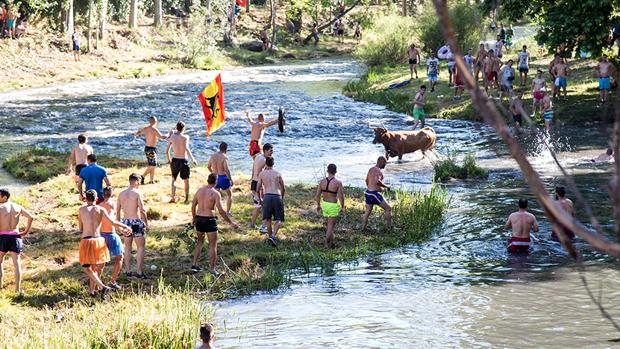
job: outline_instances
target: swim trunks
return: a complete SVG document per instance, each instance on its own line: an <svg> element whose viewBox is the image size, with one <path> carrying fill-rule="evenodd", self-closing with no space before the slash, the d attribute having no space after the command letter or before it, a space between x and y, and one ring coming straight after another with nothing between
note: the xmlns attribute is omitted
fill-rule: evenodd
<svg viewBox="0 0 620 349"><path fill-rule="evenodd" d="M182 180L186 180L190 178L190 170L188 161L185 159L173 158L171 164L170 163L171 169L171 171L173 179L176 180L180 173L180 176Z"/></svg>
<svg viewBox="0 0 620 349"><path fill-rule="evenodd" d="M195 219L195 228L197 232L206 233L213 233L218 231L217 221L217 217L200 216L196 216Z"/></svg>
<svg viewBox="0 0 620 349"><path fill-rule="evenodd" d="M413 114L414 120L424 120L425 118L425 113L423 108L413 108Z"/></svg>
<svg viewBox="0 0 620 349"><path fill-rule="evenodd" d="M527 66L519 66L519 72L524 73L528 73L529 71L529 67Z"/></svg>
<svg viewBox="0 0 620 349"><path fill-rule="evenodd" d="M77 164L75 167L75 172L76 176L79 176L81 172L82 169L88 166L85 164Z"/></svg>
<svg viewBox="0 0 620 349"><path fill-rule="evenodd" d="M460 74L455 74L455 76L454 83L455 87L460 88L464 87L464 85L461 78Z"/></svg>
<svg viewBox="0 0 620 349"><path fill-rule="evenodd" d="M520 124L522 124L522 115L520 114L513 114L512 117L514 122Z"/></svg>
<svg viewBox="0 0 620 349"><path fill-rule="evenodd" d="M215 189L222 190L227 190L231 188L231 184L229 178L225 175L218 175L217 179L217 183Z"/></svg>
<svg viewBox="0 0 620 349"><path fill-rule="evenodd" d="M365 196L365 201L366 205L379 205L385 201L385 200L382 195L377 191L373 191L367 190L364 192Z"/></svg>
<svg viewBox="0 0 620 349"><path fill-rule="evenodd" d="M601 77L603 78L599 78L599 90L609 90L610 88L610 78L608 77Z"/></svg>
<svg viewBox="0 0 620 349"><path fill-rule="evenodd" d="M15 19L8 19L7 24L8 24L8 28L11 29L15 29L16 21Z"/></svg>
<svg viewBox="0 0 620 349"><path fill-rule="evenodd" d="M560 225L563 229L568 238L571 240L575 239L575 234L571 231L567 229L567 228ZM552 228L551 238L552 240L559 241L558 233L556 232L555 228L556 227Z"/></svg>
<svg viewBox="0 0 620 349"><path fill-rule="evenodd" d="M492 72L488 72L486 73L487 79L487 81L497 81L497 72L493 71Z"/></svg>
<svg viewBox="0 0 620 349"><path fill-rule="evenodd" d="M153 167L157 166L157 148L155 147L145 146L144 151L147 160L148 166L153 166Z"/></svg>
<svg viewBox="0 0 620 349"><path fill-rule="evenodd" d="M555 83L556 87L565 88L567 87L567 79L564 77L557 77L555 81Z"/></svg>
<svg viewBox="0 0 620 349"><path fill-rule="evenodd" d="M258 208L262 206L260 203L258 196L257 190L257 186L258 182L256 180L252 180L251 182L250 189L251 187L252 196L254 207Z"/></svg>
<svg viewBox="0 0 620 349"><path fill-rule="evenodd" d="M145 230L146 226L144 222L142 220L138 219L124 219L123 218L122 223L130 227L132 231L131 237L143 237L145 234Z"/></svg>
<svg viewBox="0 0 620 349"><path fill-rule="evenodd" d="M323 217L329 218L338 217L340 212L340 204L336 203L327 202L323 200L321 200L321 204L322 212Z"/></svg>
<svg viewBox="0 0 620 349"><path fill-rule="evenodd" d="M108 249L106 245L106 241L103 237L97 236L99 237L85 237L80 241L79 252L79 262L81 266L87 268L93 265L103 264L110 261L110 257Z"/></svg>
<svg viewBox="0 0 620 349"><path fill-rule="evenodd" d="M124 254L123 249L123 245L121 240L119 236L115 233L108 233L102 232L101 235L104 239L109 252L110 258L118 256L122 256Z"/></svg>
<svg viewBox="0 0 620 349"><path fill-rule="evenodd" d="M437 74L429 73L428 76L429 81L434 82L436 82L438 79Z"/></svg>
<svg viewBox="0 0 620 349"><path fill-rule="evenodd" d="M410 57L409 62L410 63L408 64L413 65L417 64L417 59L411 59Z"/></svg>
<svg viewBox="0 0 620 349"><path fill-rule="evenodd" d="M263 204L262 209L263 207L263 219L273 219L276 221L284 222L284 207L282 199L280 195L276 194L267 193L264 197Z"/></svg>
<svg viewBox="0 0 620 349"><path fill-rule="evenodd" d="M250 156L254 157L254 155L261 153L261 149L257 140L251 140L249 144L249 152Z"/></svg>
<svg viewBox="0 0 620 349"><path fill-rule="evenodd" d="M21 237L18 233L14 232L0 232L0 252L5 253L10 253L21 254L23 251L23 241Z"/></svg>
<svg viewBox="0 0 620 349"><path fill-rule="evenodd" d="M533 97L537 100L542 100L543 98L544 97L542 92L540 91L534 91L533 93Z"/></svg>
<svg viewBox="0 0 620 349"><path fill-rule="evenodd" d="M80 51L80 47L79 44L78 44L74 42L73 45L73 51L79 52Z"/></svg>
<svg viewBox="0 0 620 349"><path fill-rule="evenodd" d="M513 253L528 253L531 246L531 240L528 236L527 238L519 237L512 236L508 241L508 247L507 245L508 252Z"/></svg>
<svg viewBox="0 0 620 349"><path fill-rule="evenodd" d="M544 120L549 121L551 121L553 118L553 110L548 110L544 112L543 115Z"/></svg>

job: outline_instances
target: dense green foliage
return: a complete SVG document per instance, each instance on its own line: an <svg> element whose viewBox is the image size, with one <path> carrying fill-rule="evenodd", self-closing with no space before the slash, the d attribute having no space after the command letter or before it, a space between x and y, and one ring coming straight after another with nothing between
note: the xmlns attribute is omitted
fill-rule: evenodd
<svg viewBox="0 0 620 349"><path fill-rule="evenodd" d="M474 178L484 178L488 177L488 172L476 164L475 157L473 154L467 154L461 166L457 164L454 155L450 155L445 159L437 162L433 165L435 173L434 178L437 181L444 181L453 178L463 179Z"/></svg>
<svg viewBox="0 0 620 349"><path fill-rule="evenodd" d="M410 242L416 241L417 242L427 240L436 229L435 229L443 219L443 214L449 205L450 199L446 190L441 188L437 185L433 185L428 193L400 191L396 192L393 212L395 224L403 231L403 240Z"/></svg>
<svg viewBox="0 0 620 349"><path fill-rule="evenodd" d="M583 49L597 56L607 47L611 45L609 38L609 30L615 23L614 16L620 9L620 1L590 0L571 0L559 1L537 0L526 1L518 0L503 0L499 9L502 17L515 21L525 18L532 19L545 29L536 36L538 40L545 43L550 51L560 48L563 53L570 55L577 50Z"/></svg>
<svg viewBox="0 0 620 349"><path fill-rule="evenodd" d="M477 7L468 5L466 1L459 0L450 2L449 13L455 33L456 33L458 45L462 52L471 47L476 48L481 38L480 32L483 25L483 19L479 12ZM434 5L429 1L420 8L420 12L416 19L417 24L416 31L416 36L423 51L427 53L435 52L444 45L446 41L443 35Z"/></svg>
<svg viewBox="0 0 620 349"><path fill-rule="evenodd" d="M365 34L360 44L354 53L354 55L370 66L385 64L397 64L406 62L407 58L407 49L411 42L414 35L414 21L407 17L404 17L394 14L376 16L372 24Z"/></svg>

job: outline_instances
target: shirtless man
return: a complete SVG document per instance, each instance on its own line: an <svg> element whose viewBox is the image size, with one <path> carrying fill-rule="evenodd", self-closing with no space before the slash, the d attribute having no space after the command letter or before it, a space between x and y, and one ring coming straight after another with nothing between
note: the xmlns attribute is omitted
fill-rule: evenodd
<svg viewBox="0 0 620 349"><path fill-rule="evenodd" d="M154 184L154 179L155 171L158 164L157 161L157 144L159 140L163 140L167 138L158 130L157 125L157 119L154 115L149 118L149 126L143 128L134 134L134 137L138 137L140 135L144 135L146 139L144 151L147 161L147 168L142 176L144 182L148 174L150 178L149 184Z"/></svg>
<svg viewBox="0 0 620 349"><path fill-rule="evenodd" d="M566 62L562 59L554 65L553 70L556 77L555 82L555 87L553 97L560 96L560 89L563 89L564 95L564 99L566 99L567 93L567 78L569 74L569 68Z"/></svg>
<svg viewBox="0 0 620 349"><path fill-rule="evenodd" d="M171 190L171 198L170 203L176 203L176 180L179 175L184 182L185 203L189 203L189 187L190 169L187 158L188 154L195 166L197 162L189 148L189 136L184 134L185 124L181 121L179 121L176 126L176 131L167 138L169 143L166 149L167 162L170 164L172 177ZM171 160L170 150L172 149L174 153L174 156Z"/></svg>
<svg viewBox="0 0 620 349"><path fill-rule="evenodd" d="M251 157L254 158L255 155L261 152L261 147L262 139L264 135L265 129L278 123L278 118L268 122L265 122L264 116L262 113L258 115L258 121L254 121L246 110L246 118L248 122L251 126L251 139L249 145L249 152Z"/></svg>
<svg viewBox="0 0 620 349"><path fill-rule="evenodd" d="M530 231L539 232L539 227L535 216L527 211L528 202L527 199L520 199L518 204L519 210L511 214L510 215L505 225L505 229L512 229L512 235L508 242L507 248L509 253L529 252L531 245Z"/></svg>
<svg viewBox="0 0 620 349"><path fill-rule="evenodd" d="M548 93L546 93L546 89L542 88L541 91L543 94L542 104L541 111L547 133L551 133L551 126L554 116L553 108L551 99Z"/></svg>
<svg viewBox="0 0 620 349"><path fill-rule="evenodd" d="M481 43L475 59L475 67L474 71L476 82L478 81L480 71L483 70L483 66L487 53L484 44Z"/></svg>
<svg viewBox="0 0 620 349"><path fill-rule="evenodd" d="M523 90L518 90L515 98L511 100L509 106L509 110L514 122L515 131L519 132L523 122L523 117L528 117L524 109L523 98L522 100L523 94Z"/></svg>
<svg viewBox="0 0 620 349"><path fill-rule="evenodd" d="M591 159L591 162L596 163L600 163L610 161L614 161L613 150L612 148L608 148L606 152L593 159Z"/></svg>
<svg viewBox="0 0 620 349"><path fill-rule="evenodd" d="M384 189L390 190L389 186L383 183L384 176L383 171L387 163L386 157L380 156L377 161L376 166L369 169L365 181L368 189L365 192L365 211L362 218L363 223L362 226L362 230L366 229L369 217L375 205L379 206L384 210L387 228L391 230L392 222L391 207L381 194Z"/></svg>
<svg viewBox="0 0 620 349"><path fill-rule="evenodd" d="M335 164L329 164L327 168L327 177L321 180L318 185L315 196L315 200L317 204L317 213L327 219L327 228L325 244L327 248L334 248L334 231L336 220L340 214L343 214L345 209L344 202L344 192L342 182L335 178L337 168Z"/></svg>
<svg viewBox="0 0 620 349"><path fill-rule="evenodd" d="M148 228L148 221L142 195L138 190L142 179L139 174L133 173L129 177L129 187L119 194L116 212L116 216L118 220L122 220L123 223L131 228L131 232L125 235L124 244L126 258L124 259L125 269L125 273L127 277L135 276L141 279L148 279L142 270L145 251L145 235ZM133 239L135 240L137 249L136 258L136 273L131 273L131 256Z"/></svg>
<svg viewBox="0 0 620 349"><path fill-rule="evenodd" d="M22 238L29 233L33 219L30 213L22 207L9 201L10 199L10 192L6 189L0 189L0 289L3 289L3 262L6 254L10 254L12 258L15 271L15 289L17 293L21 293L21 255L23 251L23 243ZM25 217L26 221L26 228L20 233L18 228L20 217Z"/></svg>
<svg viewBox="0 0 620 349"><path fill-rule="evenodd" d="M203 343L198 347L195 349L214 349L214 343L215 339L214 330L212 325L208 323L203 323L200 328L200 338Z"/></svg>
<svg viewBox="0 0 620 349"><path fill-rule="evenodd" d="M283 201L285 193L285 186L281 174L273 169L274 161L274 157L267 157L265 161L265 167L258 177L258 181L257 185L259 196L263 211L263 224L267 226L267 231L269 235L268 241L276 248L278 241L276 235L285 219L284 212L284 206ZM275 224L272 225L272 220L275 220Z"/></svg>
<svg viewBox="0 0 620 349"><path fill-rule="evenodd" d="M111 259L114 259L114 264L110 282L108 286L113 289L118 290L122 288L117 282L117 280L122 268L123 258L123 244L118 234L116 234L114 226L107 220L103 220L100 229L101 235L105 240L109 253ZM106 212L110 217L114 217L116 212L116 204L112 201L113 191L112 187L107 187L103 189L104 200L99 204Z"/></svg>
<svg viewBox="0 0 620 349"><path fill-rule="evenodd" d="M536 76L532 81L531 90L532 88L532 112L531 116L534 117L536 112L538 106L541 116L542 114L542 101L544 96L543 89L546 89L546 82L543 76L543 71L538 68Z"/></svg>
<svg viewBox="0 0 620 349"><path fill-rule="evenodd" d="M81 134L78 137L78 145L74 147L72 151L67 160L67 166L66 173L67 175L71 173L73 168L73 163L75 163L74 179L77 183L82 169L87 166L87 156L94 153L93 149L88 143L88 139L85 135Z"/></svg>
<svg viewBox="0 0 620 349"><path fill-rule="evenodd" d="M493 50L489 50L489 51L484 60L483 66L483 70L485 75L485 91L488 94L489 83L493 83L499 92L500 89L498 81L499 69L500 61L494 54Z"/></svg>
<svg viewBox="0 0 620 349"><path fill-rule="evenodd" d="M409 63L410 68L411 80L413 80L413 73L415 72L416 79L418 79L417 66L417 65L421 60L419 51L416 47L415 44L412 43L408 49Z"/></svg>
<svg viewBox="0 0 620 349"><path fill-rule="evenodd" d="M425 103L425 99L426 85L421 85L419 92L415 96L412 102L413 106L412 115L413 113L414 123L413 129L414 131L421 122L421 128L425 128L425 113L424 109Z"/></svg>
<svg viewBox="0 0 620 349"><path fill-rule="evenodd" d="M557 203L561 208L565 212L571 216L575 217L574 207L573 202L569 199L565 197L566 194L564 186L558 186L555 188L556 194L556 199ZM551 239L554 240L559 241L558 230L562 229L566 236L571 240L575 238L575 234L562 225L558 224L552 227Z"/></svg>
<svg viewBox="0 0 620 349"><path fill-rule="evenodd" d="M208 168L211 173L215 173L217 176L217 184L215 187L216 190L224 191L227 196L226 211L227 215L231 215L231 209L233 200L232 195L232 191L231 189L234 184L228 165L227 150L228 144L222 141L219 146L219 152L213 154L208 161Z"/></svg>
<svg viewBox="0 0 620 349"><path fill-rule="evenodd" d="M599 80L600 100L599 106L604 104L607 100L608 92L611 86L610 83L610 78L611 74L615 71L615 66L609 62L606 55L603 55L598 65L594 68L597 72L597 76Z"/></svg>
<svg viewBox="0 0 620 349"><path fill-rule="evenodd" d="M100 236L100 228L103 220L106 220L113 226L124 232L130 231L130 228L109 216L105 209L96 205L97 196L97 192L91 189L86 191L85 195L86 205L81 207L78 212L79 228L81 232L81 239L79 249L79 262L89 279L89 293L93 297L99 289L103 298L111 289L102 283L100 276L104 266L110 259L108 250L105 239Z"/></svg>
<svg viewBox="0 0 620 349"><path fill-rule="evenodd" d="M561 56L557 53L556 53L553 59L550 61L548 69L551 79L551 87L553 95L555 96L556 92L556 86L555 82L557 77L554 69L555 65L562 61L562 60Z"/></svg>
<svg viewBox="0 0 620 349"><path fill-rule="evenodd" d="M208 252L210 272L217 276L215 268L217 260L217 219L215 215L216 208L223 219L235 228L239 227L236 223L232 222L223 208L221 202L221 195L216 189L216 184L218 176L214 173L210 173L207 180L207 185L199 189L194 196L192 204L192 221L197 232L197 239L191 268L193 272L198 272L202 269L198 266L198 262L204 242L205 233L207 234L209 247L209 252Z"/></svg>
<svg viewBox="0 0 620 349"><path fill-rule="evenodd" d="M251 187L252 197L253 197L254 209L252 215L252 220L250 226L251 229L255 229L256 223L258 215L262 210L262 206L260 200L258 192L258 177L263 170L265 166L266 161L266 157L272 157L273 153L273 146L267 142L263 147L263 153L258 153L254 158L252 173ZM263 223L260 228L260 233L267 233L267 228Z"/></svg>

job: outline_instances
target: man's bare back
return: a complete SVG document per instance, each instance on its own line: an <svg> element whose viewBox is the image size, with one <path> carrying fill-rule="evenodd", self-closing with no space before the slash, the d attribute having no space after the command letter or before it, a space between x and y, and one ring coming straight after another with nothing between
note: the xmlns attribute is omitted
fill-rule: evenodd
<svg viewBox="0 0 620 349"><path fill-rule="evenodd" d="M265 168L258 176L259 180L264 188L264 194L271 194L282 195L281 190L281 183L282 179L279 172L270 168Z"/></svg>
<svg viewBox="0 0 620 349"><path fill-rule="evenodd" d="M258 180L258 177L260 173L261 173L265 166L266 160L265 156L261 153L260 153L256 155L256 156L253 163L252 178L252 180Z"/></svg>
<svg viewBox="0 0 620 349"><path fill-rule="evenodd" d="M197 191L195 195L195 199L197 203L196 214L197 216L210 217L215 217L215 210L217 203L221 201L221 196L219 192L213 188L205 186L201 188Z"/></svg>
<svg viewBox="0 0 620 349"><path fill-rule="evenodd" d="M139 192L132 188L128 188L121 192L118 197L118 205L117 212L120 213L122 210L122 219L137 219L142 220L146 217L142 196ZM119 214L116 215L121 218Z"/></svg>
<svg viewBox="0 0 620 349"><path fill-rule="evenodd" d="M328 178L323 178L319 183L319 187L322 192L322 199L327 202L336 203L338 198L337 199L337 194L342 187L342 182L334 177L328 182Z"/></svg>
<svg viewBox="0 0 620 349"><path fill-rule="evenodd" d="M211 172L216 174L220 176L224 176L224 175L228 176L229 171L228 164L228 159L226 155L220 152L216 152L210 158L208 163L208 167Z"/></svg>
<svg viewBox="0 0 620 349"><path fill-rule="evenodd" d="M176 132L174 132L169 138L169 142L171 143L172 147L174 153L173 158L180 159L187 159L188 154L187 153L187 145L189 140L189 136Z"/></svg>
<svg viewBox="0 0 620 349"><path fill-rule="evenodd" d="M90 145L86 144L80 144L76 146L75 146L72 152L72 155L74 159L76 164L86 164L87 162L87 156L94 153L93 149Z"/></svg>
<svg viewBox="0 0 620 349"><path fill-rule="evenodd" d="M5 202L7 203L0 204L0 233L18 232L19 217L22 210L21 206L14 204L10 202Z"/></svg>
<svg viewBox="0 0 620 349"><path fill-rule="evenodd" d="M506 224L506 228L512 228L512 235L516 237L529 238L530 236L530 231L538 232L539 229L537 221L534 215L526 211L520 211L515 212L510 215Z"/></svg>
<svg viewBox="0 0 620 349"><path fill-rule="evenodd" d="M570 199L566 198L559 198L557 201L557 202L563 210L567 213L571 215L573 215L573 203Z"/></svg>
<svg viewBox="0 0 620 349"><path fill-rule="evenodd" d="M384 177L382 170L375 166L371 167L373 168L370 168L367 174L365 182L366 182L367 188L370 191L382 191L383 189L384 188L379 185L379 182L382 182Z"/></svg>
<svg viewBox="0 0 620 349"><path fill-rule="evenodd" d="M96 205L87 205L89 206L84 206L79 209L78 218L80 223L81 235L82 238L89 237L95 237L100 235L100 229L102 221L106 216L109 221L109 216L105 213L104 209Z"/></svg>

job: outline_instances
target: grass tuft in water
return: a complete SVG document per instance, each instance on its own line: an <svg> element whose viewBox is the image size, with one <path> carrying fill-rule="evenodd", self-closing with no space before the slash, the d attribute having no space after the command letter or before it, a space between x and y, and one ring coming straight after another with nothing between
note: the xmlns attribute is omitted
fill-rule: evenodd
<svg viewBox="0 0 620 349"><path fill-rule="evenodd" d="M488 178L488 171L476 164L475 156L470 153L465 156L462 165L457 164L454 153L450 155L445 159L434 163L433 167L435 172L434 179L436 181L445 181L454 178L462 179L481 178Z"/></svg>
<svg viewBox="0 0 620 349"><path fill-rule="evenodd" d="M428 193L404 191L400 190L396 191L393 212L394 223L402 232L402 239L404 243L427 241L443 220L443 214L450 204L450 198L446 190L437 185L433 185Z"/></svg>

